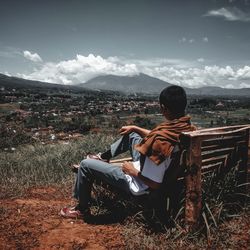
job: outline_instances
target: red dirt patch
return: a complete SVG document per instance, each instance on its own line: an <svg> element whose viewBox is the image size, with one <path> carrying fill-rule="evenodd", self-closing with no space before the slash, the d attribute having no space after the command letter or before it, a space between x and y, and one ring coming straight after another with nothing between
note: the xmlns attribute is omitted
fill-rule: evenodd
<svg viewBox="0 0 250 250"><path fill-rule="evenodd" d="M119 224L103 225L93 225L85 223L81 220L71 220L61 218L58 214L62 206L69 205L67 200L63 198L59 199L57 194L57 190L52 188L36 188L29 191L25 198L10 200L1 200L0 209L0 249L85 249L115 249L124 247L124 242L121 235L121 228Z"/></svg>

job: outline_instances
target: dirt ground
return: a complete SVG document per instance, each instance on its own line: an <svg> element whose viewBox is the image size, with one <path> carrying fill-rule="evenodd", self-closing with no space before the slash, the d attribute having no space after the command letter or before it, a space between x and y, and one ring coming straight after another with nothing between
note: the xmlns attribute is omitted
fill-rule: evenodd
<svg viewBox="0 0 250 250"><path fill-rule="evenodd" d="M68 249L72 250L89 249L97 250L102 249L126 249L126 244L122 233L125 226L118 222L102 223L92 224L94 223L86 223L82 220L74 220L62 218L59 214L60 209L64 206L70 205L69 200L55 188L43 187L45 188L35 188L28 190L24 197L13 199L4 199L0 200L0 250L27 249L41 250L52 249ZM210 247L202 244L202 248L194 242L189 245L188 249L245 249L249 249L250 239L250 218L247 216L240 216L221 224L217 230L219 237L213 235L211 240ZM182 238L177 241L178 249L186 249L188 248L182 246Z"/></svg>
<svg viewBox="0 0 250 250"><path fill-rule="evenodd" d="M62 198L58 194L56 189L52 188L37 188L29 191L29 193L24 198L0 200L0 249L44 249L104 249L117 249L124 248L124 242L121 233L121 226L117 223L106 225L96 225L84 223L83 220L75 220L60 218L59 213L61 207L69 205L69 200Z"/></svg>

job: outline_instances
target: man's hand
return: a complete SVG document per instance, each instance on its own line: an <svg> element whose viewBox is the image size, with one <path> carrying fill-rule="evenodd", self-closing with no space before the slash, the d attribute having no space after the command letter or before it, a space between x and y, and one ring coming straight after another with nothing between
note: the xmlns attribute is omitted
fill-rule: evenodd
<svg viewBox="0 0 250 250"><path fill-rule="evenodd" d="M135 168L134 167L132 162L129 162L125 161L122 165L122 169L124 173L129 175L132 176L137 177L143 181L146 185L155 190L159 188L160 188L160 183L158 183L148 178L141 175L140 171L139 171Z"/></svg>
<svg viewBox="0 0 250 250"><path fill-rule="evenodd" d="M133 125L129 125L127 126L123 126L119 131L120 134L123 135L128 134L134 131L135 130L135 126Z"/></svg>
<svg viewBox="0 0 250 250"><path fill-rule="evenodd" d="M129 162L125 161L122 165L122 169L124 173L130 175L130 176L134 176L134 177L138 176L139 171L135 168L134 167L132 162Z"/></svg>
<svg viewBox="0 0 250 250"><path fill-rule="evenodd" d="M151 131L137 126L135 125L129 125L127 126L123 126L119 131L120 134L123 135L128 134L132 132L138 133L141 137L143 137L147 136L150 132Z"/></svg>

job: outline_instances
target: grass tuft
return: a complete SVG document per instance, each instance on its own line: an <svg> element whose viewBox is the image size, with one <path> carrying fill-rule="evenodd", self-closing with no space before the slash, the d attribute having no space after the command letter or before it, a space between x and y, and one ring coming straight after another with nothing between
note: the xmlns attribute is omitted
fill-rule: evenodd
<svg viewBox="0 0 250 250"><path fill-rule="evenodd" d="M114 136L86 135L83 139L66 144L52 144L46 145L36 144L20 146L13 152L0 152L0 177L1 175L0 183L1 189L0 198L7 197L14 197L23 195L26 189L35 186L62 185L69 183L72 178L70 171L69 166L75 163L79 163L89 152L97 152L104 149L102 148L113 140Z"/></svg>

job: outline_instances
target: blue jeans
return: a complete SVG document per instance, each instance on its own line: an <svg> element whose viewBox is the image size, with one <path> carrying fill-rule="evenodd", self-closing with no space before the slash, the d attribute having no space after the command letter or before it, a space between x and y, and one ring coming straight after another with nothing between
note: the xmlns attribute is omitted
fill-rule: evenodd
<svg viewBox="0 0 250 250"><path fill-rule="evenodd" d="M83 210L88 209L91 196L91 191L94 180L100 180L128 193L130 193L129 184L125 175L120 166L116 166L102 161L90 159L86 159L81 161L79 170L78 171L75 184L73 196L79 201L80 208ZM140 160L140 153L134 149L134 145L141 142L142 138L139 134L133 132L127 135L122 136L119 140L115 142L110 146L112 158L129 150L133 161L137 161Z"/></svg>

